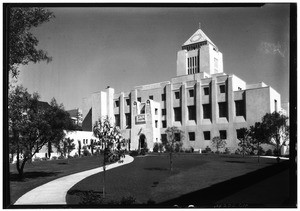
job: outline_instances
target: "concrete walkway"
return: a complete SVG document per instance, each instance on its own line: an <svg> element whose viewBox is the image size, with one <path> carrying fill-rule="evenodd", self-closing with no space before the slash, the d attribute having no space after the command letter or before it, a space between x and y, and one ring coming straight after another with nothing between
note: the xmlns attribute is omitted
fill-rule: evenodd
<svg viewBox="0 0 300 211"><path fill-rule="evenodd" d="M103 171L102 167L93 169L82 172L77 173L54 180L38 187L28 192L19 198L13 205L51 205L49 204L61 205L66 204L66 199L67 191L77 183L86 178L92 175ZM124 161L120 163L119 162L111 164L106 166L106 170L108 170L124 165L131 163L134 160L133 157L126 155L122 160Z"/></svg>

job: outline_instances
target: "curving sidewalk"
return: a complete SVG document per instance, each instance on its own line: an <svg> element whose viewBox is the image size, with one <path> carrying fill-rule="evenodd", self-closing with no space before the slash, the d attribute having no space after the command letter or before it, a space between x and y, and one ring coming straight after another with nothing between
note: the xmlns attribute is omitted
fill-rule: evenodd
<svg viewBox="0 0 300 211"><path fill-rule="evenodd" d="M19 198L13 205L48 205L53 204L57 205L66 204L66 199L67 191L77 183L86 178L92 175L103 171L102 167L97 168L77 173L60 178L57 179L40 186L28 192ZM109 170L133 162L133 157L126 155L122 163L117 162L106 166L106 170Z"/></svg>

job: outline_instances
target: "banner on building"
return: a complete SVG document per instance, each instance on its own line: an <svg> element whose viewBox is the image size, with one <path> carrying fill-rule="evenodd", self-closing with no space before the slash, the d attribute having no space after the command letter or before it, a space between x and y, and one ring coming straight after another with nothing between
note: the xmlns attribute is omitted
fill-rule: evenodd
<svg viewBox="0 0 300 211"><path fill-rule="evenodd" d="M140 115L142 114L136 116L136 124L145 124L146 122L145 115L144 114Z"/></svg>

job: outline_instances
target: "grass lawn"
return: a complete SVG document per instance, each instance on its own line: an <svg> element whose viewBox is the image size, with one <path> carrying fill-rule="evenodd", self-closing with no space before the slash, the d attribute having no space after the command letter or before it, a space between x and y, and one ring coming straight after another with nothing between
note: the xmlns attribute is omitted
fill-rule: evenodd
<svg viewBox="0 0 300 211"><path fill-rule="evenodd" d="M58 178L75 173L95 168L100 167L102 163L102 156L89 156L91 157L86 157L69 159L69 163L65 160L59 160L43 161L28 163L26 163L24 170L24 181L18 181L18 174L15 163L10 165L10 198L11 204L15 203L17 199L27 192L41 185Z"/></svg>
<svg viewBox="0 0 300 211"><path fill-rule="evenodd" d="M247 157L243 158L235 155L194 154L183 154L175 155L174 160L174 168L173 172L169 173L169 158L167 154L160 155L150 155L143 157L136 157L133 163L114 169L108 171L106 178L106 195L107 199L120 201L122 197L131 196L136 197L136 203L141 204L146 203L150 200L154 201L156 204L165 202L199 190L207 188L215 184L223 182L277 163L275 159L260 158L260 163L257 163L257 158L251 157ZM102 189L102 172L89 177L83 180L72 187L67 196L67 203L71 205L79 204L80 200L79 193L91 190L97 193L101 193ZM234 180L230 185L234 188ZM225 186L229 191L230 187Z"/></svg>

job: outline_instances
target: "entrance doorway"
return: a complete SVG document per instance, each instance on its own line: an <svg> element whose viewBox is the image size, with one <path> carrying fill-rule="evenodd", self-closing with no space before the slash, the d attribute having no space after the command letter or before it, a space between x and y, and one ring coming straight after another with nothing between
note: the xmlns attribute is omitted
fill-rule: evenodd
<svg viewBox="0 0 300 211"><path fill-rule="evenodd" d="M146 136L143 134L142 133L139 137L139 150L143 149L147 147L146 140Z"/></svg>

